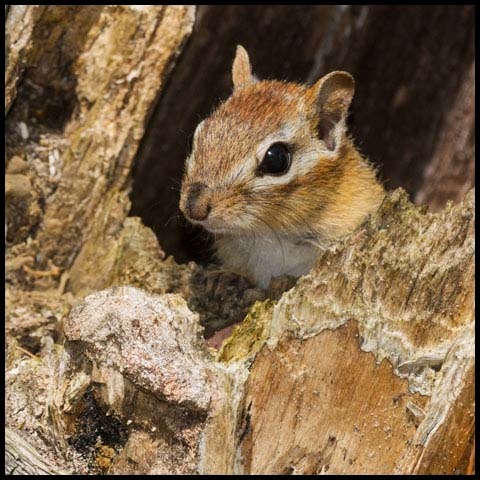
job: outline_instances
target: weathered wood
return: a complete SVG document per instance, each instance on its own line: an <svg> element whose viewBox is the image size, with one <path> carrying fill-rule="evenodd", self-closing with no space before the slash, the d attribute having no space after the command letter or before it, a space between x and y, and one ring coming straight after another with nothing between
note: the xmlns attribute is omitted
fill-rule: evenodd
<svg viewBox="0 0 480 480"><path fill-rule="evenodd" d="M378 213L350 237L322 253L313 271L295 282L281 278L265 292L228 273L193 263L179 265L160 248L153 232L137 218L128 218L130 181L135 176L134 210L145 200L161 200L153 220L172 213L176 201L164 180L181 172L188 137L201 114L209 112L214 98L230 91L229 60L237 42L246 44L258 75L310 81L327 69L346 68L358 78L353 128L374 159L384 153L385 165L421 200L439 208L447 197L459 200L470 185L474 150L471 92L473 88L472 11L471 7L278 7L200 6L194 33L183 57L177 57L193 27L193 6L15 6L7 13L7 304L6 419L7 473L72 472L79 474L266 473L459 473L473 471L474 391L474 192L435 215L414 207L400 190L388 195ZM201 338L240 319L249 312L218 352ZM174 228L163 248L188 256ZM218 345L231 331L229 326L212 337L210 345ZM161 94L150 128L144 128ZM179 63L169 82L165 81L177 58ZM446 186L443 192L434 185L439 177ZM163 197L151 197L152 188L163 191ZM142 140L136 171L132 163ZM442 43L448 29L453 43ZM407 169L418 178L407 181ZM438 56L427 54L438 45Z"/></svg>
<svg viewBox="0 0 480 480"><path fill-rule="evenodd" d="M60 470L54 466L50 465L38 451L23 438L9 428L5 428L5 475L61 475L67 473Z"/></svg>
<svg viewBox="0 0 480 480"><path fill-rule="evenodd" d="M360 336L355 321L351 321L335 330L327 330L307 340L284 337L273 351L265 347L256 358L249 379L244 414L248 423L241 446L241 450L245 471L249 473L282 474L388 474L394 471L398 459L408 447L407 441L415 435L416 424L408 420L407 406L410 402L424 409L427 398L409 392L408 383L394 374L392 367L386 359L380 365L376 364L374 355L360 351L359 342Z"/></svg>
<svg viewBox="0 0 480 480"><path fill-rule="evenodd" d="M215 358L203 342L194 316L179 295L146 295L140 290L122 288L93 294L64 321L68 343L55 369L56 376L37 377L27 368L35 362L24 362L18 382L26 381L33 396L47 387L50 392L46 419L53 429L48 438L71 456L75 450L57 439L68 437L73 445L82 445L86 410L99 428L115 416L116 440L108 445L106 436L94 445L96 468L109 473L416 473L440 474L465 471L473 429L474 398L473 377L474 353L473 312L474 194L470 192L463 203L433 215L412 206L400 190L387 197L378 213L358 231L320 256L316 267L278 300L257 304ZM153 268L163 269L161 260Z"/></svg>
<svg viewBox="0 0 480 480"><path fill-rule="evenodd" d="M257 304L243 323L237 327L215 359L204 347L188 309L180 298L172 295L146 296L139 290L121 288L94 294L72 312L66 322L68 345L67 367L57 386L56 408L60 418L78 414L81 397L68 399L68 412L62 392L69 392L82 371L90 377L94 391L107 410L118 414L121 422L134 421L124 452L114 459L111 467L117 473L133 473L124 456L162 444L155 457L143 458L137 468L146 473L178 472L271 474L358 473L415 473L442 474L462 471L473 433L474 396L473 377L474 356L473 311L474 194L470 191L465 201L438 214L429 214L411 205L400 190L387 197L378 213L361 229L320 256L315 268L277 301ZM166 450L163 442L171 433L164 423L174 422L181 408L189 416L190 437ZM149 406L154 402L163 414L151 416ZM186 424L178 422L178 439L185 435ZM185 459L184 468L175 465L172 455Z"/></svg>
<svg viewBox="0 0 480 480"><path fill-rule="evenodd" d="M38 19L44 10L44 6L38 5L33 6L23 5L12 5L5 8L6 19L5 26L5 52L6 56L5 77L5 115L7 115L12 104L16 96L18 83L21 81L24 70L29 61L29 54L34 47L31 36L34 28Z"/></svg>
<svg viewBox="0 0 480 480"><path fill-rule="evenodd" d="M474 388L473 370L474 360L474 194L470 192L463 203L433 215L416 210L399 191L387 198L377 215L348 241L331 249L320 257L314 270L302 279L272 307L260 313L254 338L263 338L263 342L252 343L251 323L238 327L219 355L225 361L253 358L241 417L244 423L238 452L246 473L406 473L451 474L459 471L473 434Z"/></svg>
<svg viewBox="0 0 480 480"><path fill-rule="evenodd" d="M471 444L475 431L475 379L474 375L475 359L474 327L473 323L462 330L449 350L441 371L442 375L433 391L427 414L421 423L406 453L399 463L395 473L404 474L428 474L433 472L443 474L472 473L471 466L462 463L463 457L467 457L470 463L474 448Z"/></svg>
<svg viewBox="0 0 480 480"><path fill-rule="evenodd" d="M474 184L475 172L475 110L474 106L475 88L475 66L474 61L462 80L455 98L449 110L445 115L443 126L443 133L437 144L431 162L425 167L423 185L417 192L415 196L415 202L419 204L428 204L436 211L440 210L448 199L456 201L461 200L469 188Z"/></svg>
<svg viewBox="0 0 480 480"><path fill-rule="evenodd" d="M64 371L57 379L55 398L52 408L63 421L62 431L66 432L82 399L82 391L77 389L76 397L66 396L81 374L86 388L92 388L97 400L107 407L110 414L120 418L128 426L129 434L121 454L112 460L111 473L146 473L154 474L169 473L195 473L198 461L200 438L206 416L218 388L215 376L203 338L197 315L190 311L182 297L172 294L153 296L133 287L119 287L89 295L83 304L73 310L65 322L65 331L67 339ZM151 445L154 450L134 467L129 466L128 457L138 457L141 450L149 449ZM89 367L86 371L78 358L84 358Z"/></svg>
<svg viewBox="0 0 480 480"><path fill-rule="evenodd" d="M29 61L26 66L23 82L14 107L7 118L8 143L7 157L19 152L33 168L34 189L39 190L44 208L34 242L23 249L35 257L34 269L46 270L47 258L63 270L71 266L90 233L97 238L94 226L108 206L114 204L118 211L116 222L111 217L109 229L119 228L129 210L128 193L132 163L150 113L179 52L192 27L194 7L171 6L49 6L42 11L29 38ZM9 58L13 69L17 58ZM11 238L13 244L24 239Z"/></svg>
<svg viewBox="0 0 480 480"><path fill-rule="evenodd" d="M7 13L6 32L6 138L7 198L6 219L8 303L9 391L7 398L7 423L35 438L33 444L41 450L55 444L61 454L56 461L79 473L88 473L89 449L95 450L95 434L77 444L83 452L71 448L66 434L60 439L61 420L52 409L47 415L46 410L55 389L52 373L57 371L57 346L63 343L62 319L77 300L67 289L87 284L82 275L96 276L98 271L89 267L96 260L88 256L90 238L102 245L102 238L120 231L128 214L130 181L133 160L151 111L182 48L192 29L195 6L52 6L11 6ZM108 466L111 450L101 444L98 449L99 465ZM70 394L79 387L80 396L86 393L82 382L72 382ZM70 268L77 257L76 270L72 275L77 283L70 282ZM113 212L106 227L102 220L106 210ZM87 428L104 428L93 421ZM35 361L26 362L22 355L32 356Z"/></svg>

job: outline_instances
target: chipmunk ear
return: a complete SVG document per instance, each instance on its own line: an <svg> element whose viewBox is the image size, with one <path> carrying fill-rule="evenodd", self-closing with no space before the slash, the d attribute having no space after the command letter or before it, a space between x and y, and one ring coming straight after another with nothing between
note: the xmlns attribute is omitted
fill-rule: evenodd
<svg viewBox="0 0 480 480"><path fill-rule="evenodd" d="M250 60L247 52L241 45L237 45L236 55L232 67L232 75L234 90L242 88L256 82L256 78L252 75Z"/></svg>
<svg viewBox="0 0 480 480"><path fill-rule="evenodd" d="M317 127L319 136L325 143L328 149L335 150L338 138L345 129L345 119L354 94L354 79L349 73L342 71L334 71L321 78L308 90L308 95L313 102L319 118Z"/></svg>

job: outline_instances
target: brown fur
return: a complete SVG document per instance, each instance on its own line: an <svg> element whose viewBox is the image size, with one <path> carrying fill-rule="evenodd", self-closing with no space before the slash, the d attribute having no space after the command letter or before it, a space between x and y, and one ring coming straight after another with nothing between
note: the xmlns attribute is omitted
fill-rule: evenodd
<svg viewBox="0 0 480 480"><path fill-rule="evenodd" d="M376 180L374 170L355 148L346 133L345 120L353 94L353 78L345 72L334 72L322 78L310 88L299 84L274 81L258 81L252 76L247 53L239 48L234 65L235 92L208 118L202 122L195 136L192 154L187 166L183 183L180 207L188 215L186 207L194 202L188 192L192 184L201 183L207 186L202 195L203 209L207 202L211 210L208 219L200 223L213 232L219 232L219 251L224 263L257 280L262 277L261 284L270 276L252 272L252 267L242 268L242 258L238 247L248 236L250 247L242 255L262 255L268 238L272 239L272 248L283 248L282 241L289 246L312 242L321 247L353 230L378 206L384 195L383 186ZM267 175L260 178L256 173L256 167L260 161L259 150L270 138L274 140L284 136L292 153L291 171L275 180ZM304 260L284 259L286 274ZM271 264L272 274L282 270Z"/></svg>

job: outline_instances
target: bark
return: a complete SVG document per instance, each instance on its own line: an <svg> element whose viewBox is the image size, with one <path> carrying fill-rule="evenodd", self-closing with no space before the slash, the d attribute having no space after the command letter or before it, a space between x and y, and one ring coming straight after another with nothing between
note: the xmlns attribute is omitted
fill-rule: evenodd
<svg viewBox="0 0 480 480"><path fill-rule="evenodd" d="M353 70L369 95L357 99L371 116L378 90L402 112L390 124L379 107L379 117L365 120L390 132L416 108L414 97L429 88L407 90L437 69L437 62L422 54L442 32L461 21L465 28L455 30L452 51L462 51L458 69L443 88L449 65L432 80L432 114L438 129L411 120L404 132L430 133L428 145L415 138L410 146L398 141L379 151L402 160L420 154L431 189L416 188L416 199L443 206L442 199L468 191L473 152L471 93L473 77L469 7L430 10L407 7L398 17L385 7L257 7L107 6L9 6L6 25L6 188L6 316L6 473L96 474L371 473L472 473L474 465L474 193L434 214L413 205L401 189L388 194L379 211L352 235L321 254L313 271L298 280L278 277L265 291L212 264L178 263L164 252L182 251L178 229L159 247L155 233L136 217L128 217L132 178L135 182L134 205L142 182L147 196L156 181L162 213L177 200L166 190L169 176L178 174L186 148L179 132L193 129L198 112L206 113L219 90L227 93L229 48L242 41L250 51L259 75L305 77L333 67L332 52L337 52L339 67ZM418 52L407 52L413 63L387 85L369 85L367 50L400 52L399 35L405 29L416 32ZM450 185L442 193L432 185L439 175ZM273 50L264 48L266 38L280 38ZM449 105L440 102L440 95L457 92ZM408 71L420 68L425 68L408 84ZM442 43L439 58L445 60L450 50ZM247 32L259 17L256 38ZM393 94L406 82L407 93ZM461 161L468 172L455 171ZM355 49L343 43L347 35ZM398 32L386 43L389 31Z"/></svg>

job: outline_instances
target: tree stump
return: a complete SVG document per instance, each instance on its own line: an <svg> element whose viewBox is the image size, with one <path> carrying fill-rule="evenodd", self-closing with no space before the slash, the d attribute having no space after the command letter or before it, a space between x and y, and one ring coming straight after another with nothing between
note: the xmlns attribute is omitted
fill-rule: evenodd
<svg viewBox="0 0 480 480"><path fill-rule="evenodd" d="M6 427L6 474L239 474L396 473L435 474L474 473L474 192L469 171L451 182L451 194L458 202L442 208L442 194L432 186L415 190L415 199L436 206L436 214L412 204L402 188L389 193L380 208L357 231L320 254L313 271L299 279L278 278L263 290L213 264L178 263L142 219L129 215L133 179L143 178L154 151L158 151L158 188L166 188L168 173L181 167L170 149L156 150L153 136L170 111L178 121L180 106L205 78L191 71L193 61L229 65L230 25L246 25L259 11L270 32L297 18L309 48L291 66L315 72L331 62L332 48L342 42L340 33L350 25L358 49L350 55L347 43L338 55L366 75L360 52L384 32L379 26L389 11L382 8L292 7L277 11L265 6L246 11L238 7L146 6L9 6L6 12L6 264L7 270ZM473 165L471 90L473 83L469 30L460 31L466 45L456 80L444 88L459 93L447 109L434 94L442 120L431 133L429 178L448 176L447 165ZM440 30L451 24L447 12L471 22L468 7L453 11L437 9L431 20ZM222 20L213 57L199 55L203 37ZM197 97L183 122L188 126L205 100ZM410 6L402 18L388 20L398 29L414 12ZM320 34L307 13L323 19L325 28ZM395 77L396 101L401 109L401 77ZM164 135L184 129L172 120ZM286 49L295 47L295 35L282 40ZM425 20L427 9L417 12Z"/></svg>

